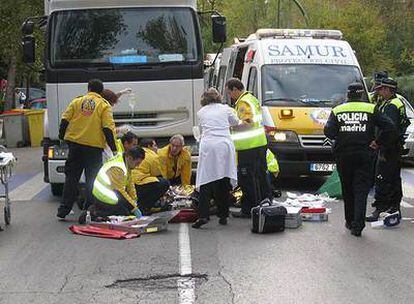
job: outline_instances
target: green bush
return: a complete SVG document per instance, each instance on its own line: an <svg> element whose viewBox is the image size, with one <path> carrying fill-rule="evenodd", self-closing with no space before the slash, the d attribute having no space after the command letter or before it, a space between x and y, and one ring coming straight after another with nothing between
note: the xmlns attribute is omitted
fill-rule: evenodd
<svg viewBox="0 0 414 304"><path fill-rule="evenodd" d="M396 79L398 82L399 92L408 99L411 103L414 102L414 75L410 75L408 76L399 77Z"/></svg>

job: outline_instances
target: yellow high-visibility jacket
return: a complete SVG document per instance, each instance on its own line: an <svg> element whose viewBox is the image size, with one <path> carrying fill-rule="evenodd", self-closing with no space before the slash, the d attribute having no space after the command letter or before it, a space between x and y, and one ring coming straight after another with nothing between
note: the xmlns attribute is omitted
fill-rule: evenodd
<svg viewBox="0 0 414 304"><path fill-rule="evenodd" d="M156 177L162 175L160 166L160 162L158 154L152 150L144 147L145 153L145 158L140 165L136 168L132 170L132 179L135 185L144 185L150 183L157 182L160 180Z"/></svg>
<svg viewBox="0 0 414 304"><path fill-rule="evenodd" d="M161 172L163 177L167 179L173 179L181 176L181 185L189 185L191 181L191 154L189 151L188 147L184 147L181 152L177 157L171 157L169 152L170 150L170 144L159 150L158 151Z"/></svg>
<svg viewBox="0 0 414 304"><path fill-rule="evenodd" d="M69 141L88 146L100 148L104 149L107 143L102 128L110 128L115 135L115 124L113 119L112 108L99 94L93 92L89 92L85 96L81 96L73 99L61 117L69 122L64 139Z"/></svg>

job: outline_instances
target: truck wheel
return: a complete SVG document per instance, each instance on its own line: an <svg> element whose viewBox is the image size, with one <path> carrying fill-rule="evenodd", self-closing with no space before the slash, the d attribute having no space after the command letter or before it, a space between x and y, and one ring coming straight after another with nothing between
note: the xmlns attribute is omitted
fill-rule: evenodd
<svg viewBox="0 0 414 304"><path fill-rule="evenodd" d="M51 192L53 196L61 196L63 192L63 184L53 183L51 185Z"/></svg>

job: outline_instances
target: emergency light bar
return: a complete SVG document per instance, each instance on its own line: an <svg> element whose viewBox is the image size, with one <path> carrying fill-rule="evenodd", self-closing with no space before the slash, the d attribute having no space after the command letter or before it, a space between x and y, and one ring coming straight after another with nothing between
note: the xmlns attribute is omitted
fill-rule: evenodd
<svg viewBox="0 0 414 304"><path fill-rule="evenodd" d="M326 30L304 29L260 29L255 32L258 39L262 38L277 37L285 38L304 37L317 38L321 39L325 38L341 40L343 36L342 32L338 30Z"/></svg>

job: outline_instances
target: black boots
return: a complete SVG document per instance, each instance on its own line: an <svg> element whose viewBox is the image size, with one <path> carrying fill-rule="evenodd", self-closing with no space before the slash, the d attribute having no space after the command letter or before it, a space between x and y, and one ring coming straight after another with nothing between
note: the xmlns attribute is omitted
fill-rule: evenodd
<svg viewBox="0 0 414 304"><path fill-rule="evenodd" d="M366 221L369 222L374 222L378 220L379 216L382 211L378 209L375 209L372 213L372 214L366 217Z"/></svg>
<svg viewBox="0 0 414 304"><path fill-rule="evenodd" d="M202 226L208 223L208 219L204 218L199 218L192 226L193 228L198 229Z"/></svg>
<svg viewBox="0 0 414 304"><path fill-rule="evenodd" d="M223 217L219 219L219 224L222 225L227 225L227 218L225 217Z"/></svg>

